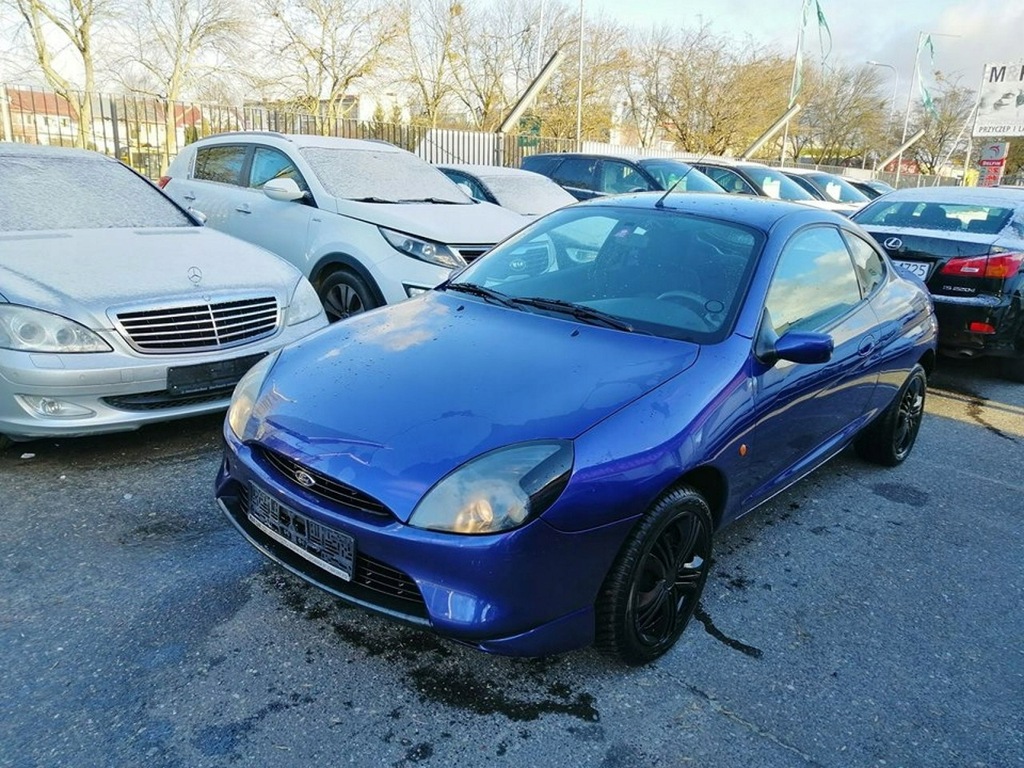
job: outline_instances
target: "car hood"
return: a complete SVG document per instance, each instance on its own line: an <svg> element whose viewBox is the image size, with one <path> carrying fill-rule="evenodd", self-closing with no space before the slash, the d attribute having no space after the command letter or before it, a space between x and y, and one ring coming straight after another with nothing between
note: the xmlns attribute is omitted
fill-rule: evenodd
<svg viewBox="0 0 1024 768"><path fill-rule="evenodd" d="M283 351L267 379L254 409L254 438L263 445L381 500L405 521L424 493L440 479L467 461L494 449L530 440L571 439L694 364L700 348L691 343L583 325L576 322L494 306L453 294L435 292L346 320Z"/></svg>
<svg viewBox="0 0 1024 768"><path fill-rule="evenodd" d="M411 203L391 204L357 202L343 199L337 199L337 213L380 226L445 244L461 244L492 245L502 240L525 225L527 220L515 213L490 203L456 204Z"/></svg>
<svg viewBox="0 0 1024 768"><path fill-rule="evenodd" d="M295 268L266 251L214 230L197 228L73 230L58 232L0 232L0 288L6 300L67 316L96 330L112 326L107 314L109 308L142 304L148 306L204 297L221 292L237 293L255 290L276 295L280 303L287 304L300 275Z"/></svg>

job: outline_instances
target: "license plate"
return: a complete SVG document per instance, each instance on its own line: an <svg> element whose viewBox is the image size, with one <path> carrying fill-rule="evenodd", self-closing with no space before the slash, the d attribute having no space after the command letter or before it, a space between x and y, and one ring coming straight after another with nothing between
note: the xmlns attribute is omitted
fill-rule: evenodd
<svg viewBox="0 0 1024 768"><path fill-rule="evenodd" d="M193 365L172 367L167 370L167 390L170 395L181 396L232 388L249 369L265 355L265 353L243 357Z"/></svg>
<svg viewBox="0 0 1024 768"><path fill-rule="evenodd" d="M283 505L256 485L250 482L250 502L247 518L269 536L319 567L348 582L352 579L355 550L355 541L353 537L335 529L325 526Z"/></svg>
<svg viewBox="0 0 1024 768"><path fill-rule="evenodd" d="M917 277L923 281L927 279L929 271L929 266L926 262L895 261L894 264L902 271L906 273Z"/></svg>

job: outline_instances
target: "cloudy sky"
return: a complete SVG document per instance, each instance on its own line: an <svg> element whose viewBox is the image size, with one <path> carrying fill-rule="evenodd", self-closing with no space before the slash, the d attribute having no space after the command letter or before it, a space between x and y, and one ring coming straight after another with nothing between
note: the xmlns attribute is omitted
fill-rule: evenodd
<svg viewBox="0 0 1024 768"><path fill-rule="evenodd" d="M983 64L1024 61L1024 3L1019 0L819 0L834 40L833 54L849 64L871 59L895 66L899 75L899 87L904 99L911 78L919 32L951 34L960 37L933 37L936 69L948 75L962 74L962 84L976 89L980 83ZM709 23L714 31L741 39L749 37L791 55L795 47L802 0L584 0L585 14L604 13L631 24L688 27ZM820 48L813 16L805 48L805 56L815 55ZM922 56L922 67L928 62Z"/></svg>

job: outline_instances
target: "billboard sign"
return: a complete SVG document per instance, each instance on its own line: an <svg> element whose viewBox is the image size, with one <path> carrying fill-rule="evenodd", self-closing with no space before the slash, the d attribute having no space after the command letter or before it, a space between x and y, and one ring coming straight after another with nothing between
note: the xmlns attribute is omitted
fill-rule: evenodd
<svg viewBox="0 0 1024 768"><path fill-rule="evenodd" d="M1007 157L1009 153L1009 142L1003 141L999 142L990 142L981 146L979 153L979 175L978 186L996 186L1001 182Z"/></svg>
<svg viewBox="0 0 1024 768"><path fill-rule="evenodd" d="M985 64L973 132L973 137L1015 137L1024 136L1024 62L1001 64Z"/></svg>

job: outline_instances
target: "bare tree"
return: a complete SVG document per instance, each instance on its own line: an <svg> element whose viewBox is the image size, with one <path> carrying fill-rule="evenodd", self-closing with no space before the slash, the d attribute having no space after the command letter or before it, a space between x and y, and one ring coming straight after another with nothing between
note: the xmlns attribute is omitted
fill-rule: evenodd
<svg viewBox="0 0 1024 768"><path fill-rule="evenodd" d="M618 70L616 80L617 93L622 97L621 120L642 148L652 147L662 137L661 118L665 110L668 86L671 77L673 54L677 47L680 35L664 27L653 27L646 32L635 30L629 35L624 67Z"/></svg>
<svg viewBox="0 0 1024 768"><path fill-rule="evenodd" d="M925 134L912 149L913 155L923 172L931 174L937 173L943 163L956 154L964 152L971 127L968 123L972 115L976 98L975 90L959 85L959 79L950 80L938 74L938 82L934 99L935 113L920 107L916 110L914 131L924 127Z"/></svg>
<svg viewBox="0 0 1024 768"><path fill-rule="evenodd" d="M46 81L54 91L76 107L77 113L77 144L86 148L92 125L92 99L96 91L96 50L95 33L97 24L101 23L112 10L112 0L4 0L8 5L12 4L30 37L35 59ZM61 67L55 60L68 45L74 51L76 60L71 68L80 68L80 73L73 73Z"/></svg>
<svg viewBox="0 0 1024 768"><path fill-rule="evenodd" d="M452 91L470 117L469 122L473 127L485 130L494 130L535 74L537 8L524 0L495 0L491 5L470 7L463 11L460 23L454 26L451 61Z"/></svg>
<svg viewBox="0 0 1024 768"><path fill-rule="evenodd" d="M237 0L138 0L127 16L120 35L121 53L117 60L116 79L129 90L142 92L161 99L164 103L164 166L178 150L178 122L185 113L184 107L178 104L186 94L195 96L195 88L206 78L221 71L234 52L235 42L245 29L245 20Z"/></svg>
<svg viewBox="0 0 1024 768"><path fill-rule="evenodd" d="M453 64L457 57L455 40L462 34L457 29L464 24L465 5L461 0L403 0L401 7L402 28L400 41L397 47L397 59L404 67L404 71L400 70L397 79L410 87L415 94L414 121L433 127L437 126L446 107L452 100L454 88Z"/></svg>
<svg viewBox="0 0 1024 768"><path fill-rule="evenodd" d="M382 65L384 52L395 40L400 29L391 4L380 0L261 0L260 9L268 15L267 28L255 56L259 71L252 73L251 80L260 91L274 93L277 98L300 107L316 118L320 132L328 133L339 118L344 117L355 103L351 98L353 86L376 72Z"/></svg>

